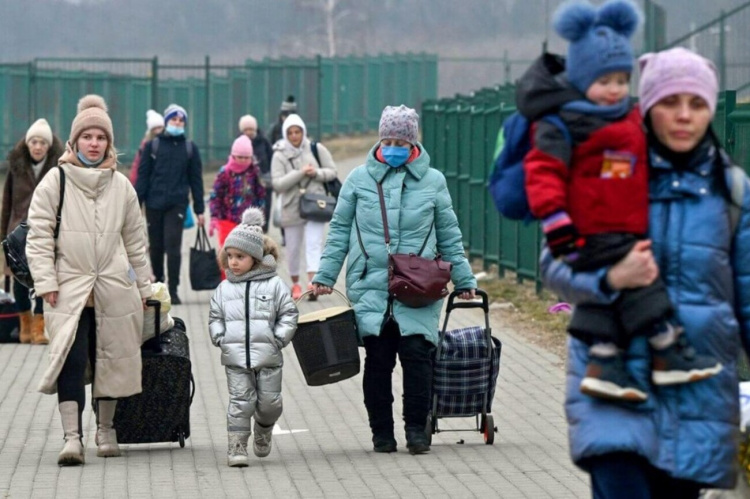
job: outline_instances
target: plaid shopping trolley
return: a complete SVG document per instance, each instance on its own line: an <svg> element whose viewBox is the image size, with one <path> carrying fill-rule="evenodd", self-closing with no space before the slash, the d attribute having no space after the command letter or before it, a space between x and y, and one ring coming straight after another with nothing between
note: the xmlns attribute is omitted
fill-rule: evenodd
<svg viewBox="0 0 750 499"><path fill-rule="evenodd" d="M427 422L426 430L429 436L440 431L438 424L438 418L476 417L476 429L455 431L479 431L483 436L486 444L493 444L496 430L491 412L491 408L500 365L501 343L499 339L492 337L489 322L488 296L483 290L476 290L482 302L453 303L455 299L462 291L455 291L449 296L445 319L436 351L434 370L432 401L432 409ZM475 326L446 331L451 312L457 308L483 308L486 327Z"/></svg>

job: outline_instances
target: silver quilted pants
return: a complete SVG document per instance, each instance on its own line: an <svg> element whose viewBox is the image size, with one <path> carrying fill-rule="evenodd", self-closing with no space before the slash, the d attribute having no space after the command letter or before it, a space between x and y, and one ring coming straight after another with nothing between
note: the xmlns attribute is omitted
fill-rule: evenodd
<svg viewBox="0 0 750 499"><path fill-rule="evenodd" d="M251 418L255 417L256 422L263 426L273 426L282 413L282 397L281 393L282 367L264 368L256 371L237 367L225 366L229 395L229 403L227 413L227 429L231 432L250 432L252 428Z"/></svg>

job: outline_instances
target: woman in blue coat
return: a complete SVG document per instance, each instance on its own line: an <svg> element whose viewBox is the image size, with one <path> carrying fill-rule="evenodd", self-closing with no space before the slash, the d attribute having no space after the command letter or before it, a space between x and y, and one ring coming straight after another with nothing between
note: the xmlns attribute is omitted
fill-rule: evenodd
<svg viewBox="0 0 750 499"><path fill-rule="evenodd" d="M736 480L739 419L737 360L741 347L750 347L750 185L744 175L734 175L729 160L709 127L716 108L718 86L714 65L687 49L677 48L641 56L640 104L648 136L650 163L650 241L643 241L617 264L598 273L572 273L568 266L552 259L545 250L542 259L543 276L548 287L571 303L610 303L618 298L618 290L646 285L660 275L667 287L686 336L697 353L717 356L725 368L717 376L699 383L656 387L650 383L650 356L646 337L633 338L626 355L628 371L648 395L647 402L633 407L597 400L581 394L579 387L587 361L587 346L575 339L569 341L566 408L572 460L590 474L594 498L697 498L701 487L733 488ZM686 348L686 356L694 353Z"/></svg>
<svg viewBox="0 0 750 499"><path fill-rule="evenodd" d="M347 294L353 305L359 331L366 353L363 383L364 397L376 452L395 452L397 444L394 436L392 374L398 354L403 370L403 410L407 447L412 454L426 453L430 449L425 427L429 410L432 375L432 351L438 340L438 324L443 300L423 308L410 308L396 300L389 308L388 285L388 255L377 185L382 185L390 235L390 251L394 254L418 253L424 245L423 257L431 259L439 254L452 265L451 277L456 289L465 290L461 297L468 300L474 296L476 282L464 253L461 234L444 177L440 172L430 167L430 158L418 140L418 114L404 105L397 107L387 106L382 113L379 128L380 141L370 150L366 163L353 170L342 187L318 271L313 280L316 295L330 293L343 264L347 259L346 280ZM388 311L392 320L384 320Z"/></svg>

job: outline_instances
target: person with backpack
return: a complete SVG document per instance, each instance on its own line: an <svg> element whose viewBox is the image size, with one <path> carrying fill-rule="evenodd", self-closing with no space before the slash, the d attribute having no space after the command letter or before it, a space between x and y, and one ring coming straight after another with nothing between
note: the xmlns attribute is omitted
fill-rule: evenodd
<svg viewBox="0 0 750 499"><path fill-rule="evenodd" d="M303 219L300 214L300 206L302 191L313 194L326 194L327 184L337 178L337 171L331 154L323 144L313 143L308 139L305 124L299 115L292 114L283 123L283 139L274 144L274 154L272 160L272 188L277 192L280 212L280 225L284 229L286 245L286 259L292 282L292 297L296 300L302 296L302 289L299 282L301 249L304 243L308 286L308 290L312 290L312 278L318 270L327 222ZM311 293L309 300L315 300L316 296Z"/></svg>
<svg viewBox="0 0 750 499"><path fill-rule="evenodd" d="M640 113L630 102L628 84L634 61L629 39L637 27L639 17L634 4L624 0L609 0L598 8L582 2L564 4L555 14L554 26L560 35L570 41L565 76L560 78L561 63L555 67L544 57L523 76L518 86L517 103L520 112L534 121L532 148L524 159L525 185L532 214L540 220L547 246L554 257L564 259L576 271L596 270L616 263L645 237L648 227L648 163ZM627 290L612 304L582 304L575 308L568 329L571 334L589 344L588 366L579 389L591 397L642 403L649 395L625 369L627 346L634 336L647 336L652 356L652 382L659 386L696 382L717 375L723 367L716 357L703 351L697 355L677 318L664 282L658 279L648 286ZM542 118L556 113L559 121L555 123Z"/></svg>
<svg viewBox="0 0 750 499"><path fill-rule="evenodd" d="M264 223L263 227L264 233L268 232L269 221L271 216L271 212L273 196L273 190L271 184L271 161L273 154L273 148L271 143L258 127L257 119L253 116L248 114L241 117L239 121L239 126L240 132L249 138L252 142L253 152L260 171L260 178L266 193L264 208Z"/></svg>
<svg viewBox="0 0 750 499"><path fill-rule="evenodd" d="M211 218L210 225L210 236L217 230L219 246L222 247L227 236L242 221L242 215L250 206L264 208L265 198L265 190L260 181L260 172L253 153L253 145L249 138L243 134L234 141L227 163L221 167L217 174L209 200L209 205Z"/></svg>
<svg viewBox="0 0 750 499"><path fill-rule="evenodd" d="M283 129L283 124L287 117L293 114L297 114L297 104L294 95L289 95L281 104L277 119L269 129L268 136L273 147L278 142L284 138Z"/></svg>
<svg viewBox="0 0 750 499"><path fill-rule="evenodd" d="M355 313L359 336L366 351L363 381L364 401L372 434L373 450L380 453L397 452L397 444L394 433L392 378L398 355L403 371L403 412L406 446L412 455L430 452L430 442L425 432L433 377L433 353L439 337L439 321L443 300L416 309L388 296L389 254L417 254L432 260L439 254L452 265L451 279L463 299L473 299L477 283L464 252L461 233L443 174L430 166L430 157L418 139L418 115L415 110L402 105L385 107L379 125L379 140L370 151L365 164L354 169L344 182L333 218L319 270L313 280L315 294L330 294L346 259L346 291ZM387 222L391 242L387 245L384 218ZM382 212L378 184L382 187Z"/></svg>
<svg viewBox="0 0 750 499"><path fill-rule="evenodd" d="M138 150L133 160L129 176L132 184L135 186L137 181L138 171L143 150L146 144L150 142L164 131L164 119L162 115L150 108L146 113L146 120L147 128Z"/></svg>
<svg viewBox="0 0 750 499"><path fill-rule="evenodd" d="M28 213L34 190L44 177L56 164L63 151L63 145L59 138L54 135L46 119L38 119L29 127L24 138L19 141L8 155L9 168L5 181L3 193L2 210L0 214L0 241L5 239L21 222L27 219ZM17 279L13 279L13 294L18 308L20 321L19 338L20 343L49 344L46 335L43 311L43 300L38 296L33 299L34 304L32 312L32 301L29 289L20 283ZM6 276L12 275L6 266L4 270Z"/></svg>
<svg viewBox="0 0 750 499"><path fill-rule="evenodd" d="M145 145L141 158L138 177L135 188L140 202L146 204L146 217L148 230L150 259L156 281L163 282L167 281L172 304L177 305L183 303L177 293L180 277L182 239L185 216L191 193L198 226L203 226L205 221L203 215L205 207L201 160L197 146L185 136L185 127L189 116L183 107L171 103L164 112L165 131ZM168 279L165 279L164 264L165 253L167 258L167 267Z"/></svg>
<svg viewBox="0 0 750 499"><path fill-rule="evenodd" d="M566 407L572 460L590 474L594 498L655 497L698 498L701 488L733 488L736 482L739 411L737 363L741 347L750 352L750 183L742 171L733 165L710 126L717 107L718 80L713 63L682 47L661 52L644 54L640 59L639 105L643 115L648 148L649 202L648 239L638 243L618 262L593 271L574 271L566 261L554 259L548 249L542 252L541 271L546 286L571 304L608 304L616 302L625 290L650 286L658 276L666 285L685 338L694 346L685 353L701 352L717 358L725 368L715 376L699 383L662 386L652 385L650 345L646 336L634 336L627 347L625 368L649 396L642 405L602 403L580 393L579 388L590 355L588 345L573 337L568 344Z"/></svg>
<svg viewBox="0 0 750 499"><path fill-rule="evenodd" d="M57 394L65 443L58 457L59 466L84 464L83 430L82 417L86 401L85 385L92 382L92 395L98 405L96 444L98 457L120 456L113 420L118 399L141 393L141 347L145 302L152 294L143 219L135 190L126 176L116 171L117 153L114 144L113 128L104 99L97 95L88 95L80 99L65 152L59 159L59 165L44 177L35 190L29 210L26 252L36 293L45 300L45 324L50 337L49 353L50 361L37 389L46 394Z"/></svg>

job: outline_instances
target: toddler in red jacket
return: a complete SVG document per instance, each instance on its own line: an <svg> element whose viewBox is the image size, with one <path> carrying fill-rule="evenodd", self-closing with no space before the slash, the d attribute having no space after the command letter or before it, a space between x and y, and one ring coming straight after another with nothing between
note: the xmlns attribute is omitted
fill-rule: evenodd
<svg viewBox="0 0 750 499"><path fill-rule="evenodd" d="M518 110L534 122L532 148L525 159L526 188L531 211L541 222L548 247L554 257L563 258L575 271L593 271L611 266L630 252L638 241L646 237L648 226L648 149L639 111L629 103L629 82L634 60L629 39L637 27L639 16L634 5L626 0L610 0L598 8L582 2L564 4L556 13L554 22L556 31L570 42L566 64L561 58L546 54L529 69L517 86ZM642 403L648 397L627 372L623 350L634 335L648 335L652 353L652 382L657 385L670 385L697 381L716 375L722 367L715 358L696 354L683 335L664 284L658 279L649 286L621 291L612 304L580 304L575 307L568 332L590 345L587 371L580 387L582 392L595 397ZM548 114L558 114L564 128L551 120L539 120ZM602 288L608 288L606 276L602 278Z"/></svg>

